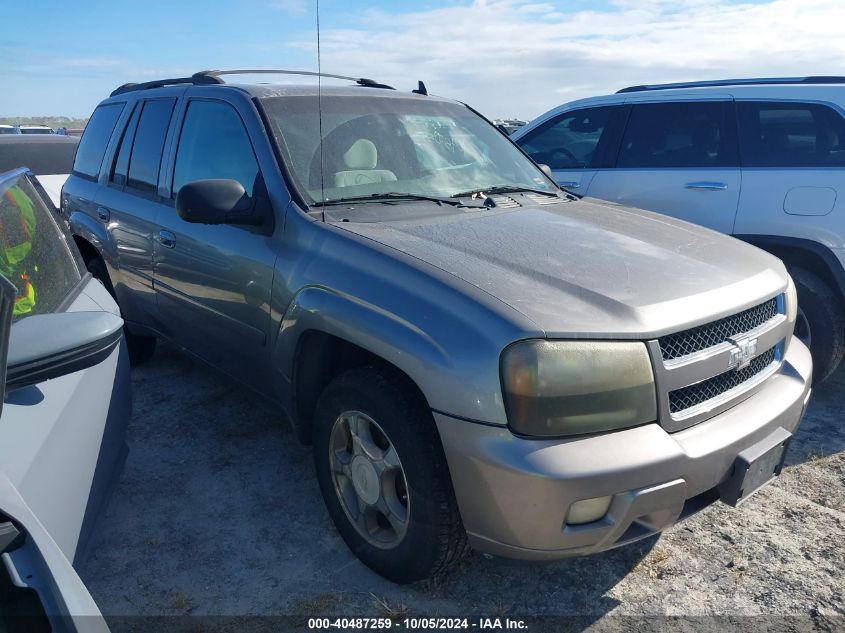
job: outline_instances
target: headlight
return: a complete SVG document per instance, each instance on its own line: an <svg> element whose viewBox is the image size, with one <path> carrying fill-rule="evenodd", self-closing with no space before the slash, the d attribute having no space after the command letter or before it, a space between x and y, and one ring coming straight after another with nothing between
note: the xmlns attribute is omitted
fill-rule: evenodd
<svg viewBox="0 0 845 633"><path fill-rule="evenodd" d="M509 425L516 433L532 436L558 436L591 433L634 426L656 420L656 395L651 365L645 345L639 342L567 341L530 340L513 344L503 352L501 363L502 382Z"/></svg>
<svg viewBox="0 0 845 633"><path fill-rule="evenodd" d="M794 329L797 316L798 303L797 290L791 276L789 276L787 288L785 292L785 312L789 325L788 334L786 338L786 345L790 342Z"/></svg>

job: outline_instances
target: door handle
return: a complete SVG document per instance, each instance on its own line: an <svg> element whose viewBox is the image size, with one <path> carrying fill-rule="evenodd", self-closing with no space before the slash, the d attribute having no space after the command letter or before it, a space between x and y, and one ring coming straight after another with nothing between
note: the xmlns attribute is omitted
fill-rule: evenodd
<svg viewBox="0 0 845 633"><path fill-rule="evenodd" d="M175 248L175 236L171 231L161 230L158 234L156 239L159 243L168 248Z"/></svg>
<svg viewBox="0 0 845 633"><path fill-rule="evenodd" d="M97 210L97 215L100 220L107 223L110 219L110 213L109 209L105 208L106 207L98 206L96 212Z"/></svg>
<svg viewBox="0 0 845 633"><path fill-rule="evenodd" d="M557 183L559 186L566 189L578 189L580 186L580 182L574 181L562 181Z"/></svg>
<svg viewBox="0 0 845 633"><path fill-rule="evenodd" d="M695 182L690 182L685 185L685 189L698 190L705 190L718 191L727 190L728 186L726 183L710 181L697 181Z"/></svg>

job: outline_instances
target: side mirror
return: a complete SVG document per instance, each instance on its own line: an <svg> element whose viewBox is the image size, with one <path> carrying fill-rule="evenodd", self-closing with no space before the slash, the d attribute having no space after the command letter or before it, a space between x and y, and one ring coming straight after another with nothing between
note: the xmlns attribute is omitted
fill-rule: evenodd
<svg viewBox="0 0 845 633"><path fill-rule="evenodd" d="M178 215L186 222L208 224L235 224L259 226L265 223L268 210L268 201L257 196L249 197L239 181L228 179L204 179L190 182L182 186L177 194L175 204Z"/></svg>
<svg viewBox="0 0 845 633"><path fill-rule="evenodd" d="M544 164L538 164L538 166L542 172L548 176L548 177L553 179L553 174L551 169L548 165Z"/></svg>
<svg viewBox="0 0 845 633"><path fill-rule="evenodd" d="M119 344L122 336L123 319L109 312L64 312L28 316L12 324L9 342L5 386L7 392L91 367L105 360Z"/></svg>

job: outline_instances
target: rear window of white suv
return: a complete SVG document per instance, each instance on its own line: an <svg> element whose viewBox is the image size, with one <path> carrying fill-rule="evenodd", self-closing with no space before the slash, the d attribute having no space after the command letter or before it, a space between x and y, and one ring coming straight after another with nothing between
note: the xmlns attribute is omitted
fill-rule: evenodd
<svg viewBox="0 0 845 633"><path fill-rule="evenodd" d="M737 102L741 153L744 167L836 167L845 165L845 121L839 113L831 107L820 104L793 102Z"/></svg>

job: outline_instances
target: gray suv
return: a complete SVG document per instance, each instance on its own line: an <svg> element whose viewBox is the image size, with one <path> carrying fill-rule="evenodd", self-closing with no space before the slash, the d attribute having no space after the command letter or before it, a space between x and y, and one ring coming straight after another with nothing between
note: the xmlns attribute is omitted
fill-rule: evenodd
<svg viewBox="0 0 845 633"><path fill-rule="evenodd" d="M718 499L737 505L777 474L810 395L811 359L807 348L792 335L796 314L795 288L779 259L734 239L675 219L566 194L493 125L466 105L426 94L424 86L408 94L363 78L341 86L238 85L222 82L231 71L207 71L185 78L122 86L95 109L83 137L60 205L89 269L112 291L121 308L134 361L152 355L156 337L167 338L272 403L289 418L302 441L313 445L316 473L329 513L347 544L365 564L398 583L444 571L472 547L515 559L548 559L602 551L655 533Z"/></svg>

